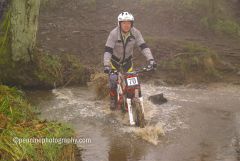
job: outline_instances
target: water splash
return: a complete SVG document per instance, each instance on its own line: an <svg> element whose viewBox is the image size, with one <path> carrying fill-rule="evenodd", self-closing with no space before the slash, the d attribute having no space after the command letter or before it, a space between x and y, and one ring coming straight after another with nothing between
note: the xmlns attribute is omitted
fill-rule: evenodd
<svg viewBox="0 0 240 161"><path fill-rule="evenodd" d="M149 125L144 128L132 127L126 127L126 126L121 129L124 133L128 133L132 134L138 138L142 139L146 141L151 144L156 145L160 142L160 137L165 135L165 133L162 127L161 123L156 124L155 126L151 126Z"/></svg>

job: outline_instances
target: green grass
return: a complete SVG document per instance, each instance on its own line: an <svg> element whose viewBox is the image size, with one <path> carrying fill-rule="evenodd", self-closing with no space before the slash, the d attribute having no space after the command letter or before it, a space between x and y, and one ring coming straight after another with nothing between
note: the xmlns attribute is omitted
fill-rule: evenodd
<svg viewBox="0 0 240 161"><path fill-rule="evenodd" d="M240 37L240 24L233 20L229 19L219 18L215 18L217 19L212 20L208 17L205 17L201 19L201 24L205 27L213 31L217 34L223 34L228 35L232 37Z"/></svg>
<svg viewBox="0 0 240 161"><path fill-rule="evenodd" d="M61 63L60 58L59 56L46 54L47 55L40 54L42 55L35 55L37 56L36 59L38 68L39 69L35 71L36 75L40 81L46 82L48 84L52 84L57 83L62 84L63 80L62 71L62 67Z"/></svg>
<svg viewBox="0 0 240 161"><path fill-rule="evenodd" d="M194 53L201 52L208 53L211 51L206 47L197 43L189 42L187 44L186 42L183 46L183 50L188 53Z"/></svg>
<svg viewBox="0 0 240 161"><path fill-rule="evenodd" d="M181 80L179 81L184 82L192 82L190 81L197 82L216 81L220 79L221 78L220 73L217 68L217 65L221 62L218 57L216 53L208 48L200 44L196 43L189 42L182 45L182 53L180 53L172 57L167 60L160 62L160 68L164 69L165 70L169 70L176 73Z"/></svg>
<svg viewBox="0 0 240 161"><path fill-rule="evenodd" d="M64 144L47 143L43 144L37 143L24 143L18 144L14 142L13 138L59 138L63 137L65 138L74 136L73 130L67 125L54 122L40 121L34 114L31 109L31 106L25 101L23 93L15 88L11 88L4 86L0 85L0 114L2 119L0 129L0 154L2 161L4 160L13 161L17 160L38 161L55 161L64 145ZM5 123L2 122L5 121Z"/></svg>
<svg viewBox="0 0 240 161"><path fill-rule="evenodd" d="M38 79L46 84L48 84L54 86L65 86L71 84L82 84L84 85L89 79L89 75L86 71L86 70L87 69L82 66L80 61L79 58L74 55L68 54L61 55L61 56L57 55L42 53L36 53L35 56L35 61L37 68L35 71L35 75Z"/></svg>
<svg viewBox="0 0 240 161"><path fill-rule="evenodd" d="M22 92L14 88L9 88L5 86L0 86L0 112L9 118L11 123L15 124L17 121L26 119L27 118L31 118L31 113L29 104L23 100L23 97Z"/></svg>
<svg viewBox="0 0 240 161"><path fill-rule="evenodd" d="M10 24L11 26L10 21L11 11L9 10L4 14L3 19L3 21L0 25L0 65L4 64L5 65L6 65L10 58Z"/></svg>

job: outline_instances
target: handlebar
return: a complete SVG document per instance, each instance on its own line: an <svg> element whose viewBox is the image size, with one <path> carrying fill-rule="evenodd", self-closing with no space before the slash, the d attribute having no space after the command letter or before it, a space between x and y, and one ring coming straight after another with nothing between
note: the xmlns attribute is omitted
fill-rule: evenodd
<svg viewBox="0 0 240 161"><path fill-rule="evenodd" d="M155 71L156 69L151 66L147 65L149 66L144 67L141 69L135 71L136 73L140 73L145 72Z"/></svg>
<svg viewBox="0 0 240 161"><path fill-rule="evenodd" d="M149 66L143 67L141 68L131 72L125 72L122 74L137 74L145 72L155 71L156 69L151 66L147 65ZM110 70L109 74L112 74L122 72L119 70Z"/></svg>

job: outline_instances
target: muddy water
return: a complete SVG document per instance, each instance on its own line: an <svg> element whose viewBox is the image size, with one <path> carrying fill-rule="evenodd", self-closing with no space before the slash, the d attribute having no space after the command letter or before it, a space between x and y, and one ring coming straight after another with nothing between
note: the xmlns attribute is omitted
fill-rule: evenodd
<svg viewBox="0 0 240 161"><path fill-rule="evenodd" d="M146 117L148 124L147 128L140 130L137 128L127 126L128 121L126 116L120 112L110 112L107 107L107 103L103 101L98 101L94 99L94 94L88 88L77 87L58 89L51 91L37 91L29 93L31 101L42 111L41 117L51 120L55 120L70 123L76 131L78 136L82 138L91 138L91 143L84 143L77 145L83 148L82 157L84 161L240 161L240 146L239 142L240 136L240 87L227 86L204 88L178 87L158 87L146 84L143 87L145 102ZM147 96L159 93L164 93L169 102L162 105L154 105L147 100Z"/></svg>

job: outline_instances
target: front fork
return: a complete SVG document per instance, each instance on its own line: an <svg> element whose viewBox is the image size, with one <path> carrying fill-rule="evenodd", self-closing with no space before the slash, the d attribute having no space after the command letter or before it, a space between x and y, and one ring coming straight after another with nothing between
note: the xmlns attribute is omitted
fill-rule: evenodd
<svg viewBox="0 0 240 161"><path fill-rule="evenodd" d="M128 98L127 97L127 102L129 117L130 125L135 125L135 122L133 116L132 101L132 99ZM144 112L143 101L143 97L139 97L138 99L139 99L141 106L143 114Z"/></svg>
<svg viewBox="0 0 240 161"><path fill-rule="evenodd" d="M130 125L135 125L135 122L133 116L132 101L133 98L126 98L126 101L128 109L129 117ZM139 99L141 106L143 114L144 112L143 99L142 95L140 98L139 95L139 89L136 89L134 93L135 93L134 98L135 98ZM117 86L117 99L118 101L121 99L125 99L121 97L123 93L122 87L121 87L119 83ZM122 101L124 101L124 100L120 100ZM125 102L122 103L125 104Z"/></svg>

